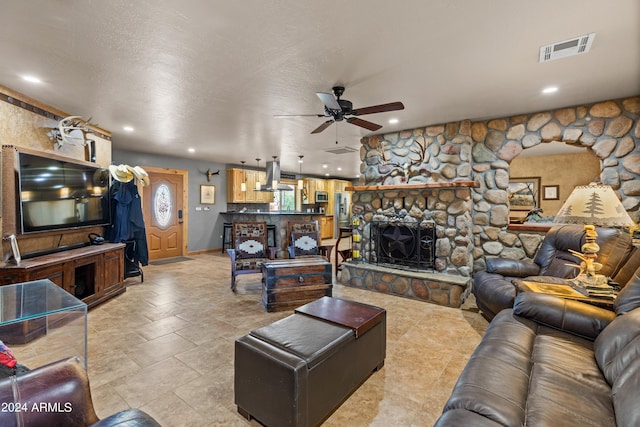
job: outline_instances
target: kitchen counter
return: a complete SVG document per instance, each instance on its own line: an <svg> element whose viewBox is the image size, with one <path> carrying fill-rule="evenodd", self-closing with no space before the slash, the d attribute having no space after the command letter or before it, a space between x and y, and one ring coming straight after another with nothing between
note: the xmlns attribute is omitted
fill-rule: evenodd
<svg viewBox="0 0 640 427"><path fill-rule="evenodd" d="M274 215L278 216L285 215L303 215L320 216L324 216L324 213L314 212L292 211L261 211L263 212L247 211L243 212L239 211L227 211L220 214L227 215Z"/></svg>

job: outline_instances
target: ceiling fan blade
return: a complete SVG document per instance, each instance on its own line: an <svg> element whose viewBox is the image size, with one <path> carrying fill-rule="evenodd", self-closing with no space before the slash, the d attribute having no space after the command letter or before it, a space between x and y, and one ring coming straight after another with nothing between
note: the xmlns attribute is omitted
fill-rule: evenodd
<svg viewBox="0 0 640 427"><path fill-rule="evenodd" d="M324 130L331 125L334 121L332 120L328 120L322 124L317 128L310 133L313 134L314 134L322 132Z"/></svg>
<svg viewBox="0 0 640 427"><path fill-rule="evenodd" d="M334 110L341 111L341 108L333 94L317 92L316 94L328 109Z"/></svg>
<svg viewBox="0 0 640 427"><path fill-rule="evenodd" d="M352 124L365 128L369 130L374 131L378 130L382 128L382 126L365 120L353 117L346 119L350 124Z"/></svg>
<svg viewBox="0 0 640 427"><path fill-rule="evenodd" d="M373 106L361 108L356 109L352 111L352 115L361 115L392 111L403 110L404 106L402 102L395 102Z"/></svg>
<svg viewBox="0 0 640 427"><path fill-rule="evenodd" d="M276 118L280 118L299 117L327 117L323 114L278 114L280 115L275 115L272 117Z"/></svg>

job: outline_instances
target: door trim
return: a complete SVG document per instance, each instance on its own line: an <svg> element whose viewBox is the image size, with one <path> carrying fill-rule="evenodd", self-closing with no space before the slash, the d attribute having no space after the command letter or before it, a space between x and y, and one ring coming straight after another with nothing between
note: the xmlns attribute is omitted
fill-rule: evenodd
<svg viewBox="0 0 640 427"><path fill-rule="evenodd" d="M183 193L182 197L183 203L183 226L182 241L181 256L188 254L188 240L189 220L188 197L188 171L184 170L146 166L141 166L145 171L155 173L170 174L181 175L183 182ZM138 189L141 196L141 201L144 207L143 192L142 186L138 179Z"/></svg>

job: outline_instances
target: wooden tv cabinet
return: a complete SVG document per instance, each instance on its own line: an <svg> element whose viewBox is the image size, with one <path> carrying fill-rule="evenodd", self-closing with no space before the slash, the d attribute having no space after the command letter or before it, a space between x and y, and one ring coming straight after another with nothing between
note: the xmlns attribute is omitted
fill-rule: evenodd
<svg viewBox="0 0 640 427"><path fill-rule="evenodd" d="M84 302L90 307L94 306L124 292L124 252L125 244L117 243L106 243L102 245L88 246L36 257L21 261L19 265L5 264L0 267L0 286L42 279L49 279L57 285Z"/></svg>

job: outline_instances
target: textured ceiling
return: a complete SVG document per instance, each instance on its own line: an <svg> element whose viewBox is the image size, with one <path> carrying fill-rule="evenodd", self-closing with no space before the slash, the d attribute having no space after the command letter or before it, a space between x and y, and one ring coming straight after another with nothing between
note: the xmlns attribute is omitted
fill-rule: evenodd
<svg viewBox="0 0 640 427"><path fill-rule="evenodd" d="M330 92L335 83L347 86L343 98L353 101L355 108L402 100L404 111L370 115L363 117L384 126L380 133L463 119L493 118L640 94L640 2L636 0L577 0L397 1L371 0L304 2L293 0L268 1L122 0L19 0L3 2L0 18L0 83L69 113L83 116L112 131L115 148L238 164L243 160L254 166L256 156L264 160L280 155L283 171L298 171L298 155L305 155L304 173L354 177L359 171L359 152L338 155L325 152L340 146L358 149L360 138L372 133L343 121L314 136L309 133L326 119L315 117L276 119L275 114L321 114L324 107L314 92ZM540 64L537 57L540 46L592 32L597 34L590 53ZM44 82L36 86L21 80L24 74L38 75ZM542 95L540 90L549 85L559 86L556 95ZM135 127L133 134L122 131L125 124ZM387 123L392 116L400 121L394 125Z"/></svg>

